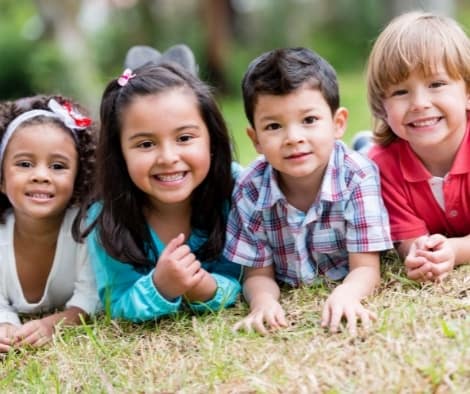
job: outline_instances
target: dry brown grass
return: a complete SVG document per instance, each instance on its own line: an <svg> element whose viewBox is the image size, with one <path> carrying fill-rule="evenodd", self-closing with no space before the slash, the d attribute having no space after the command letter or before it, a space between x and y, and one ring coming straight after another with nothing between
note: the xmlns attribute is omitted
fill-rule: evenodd
<svg viewBox="0 0 470 394"><path fill-rule="evenodd" d="M464 393L470 390L470 266L459 267L443 284L421 286L407 280L392 255L385 258L382 288L368 300L369 306L378 312L379 318L371 332L351 338L345 333L332 335L318 326L322 305L332 285L323 284L295 290L283 288L282 301L291 323L289 328L266 337L231 331L232 325L248 311L246 305L240 302L236 307L217 314L196 317L185 314L153 324L136 325L110 321L102 316L89 325L63 331L56 339L54 345L44 349L7 355L0 366L0 392L23 392L194 393Z"/></svg>

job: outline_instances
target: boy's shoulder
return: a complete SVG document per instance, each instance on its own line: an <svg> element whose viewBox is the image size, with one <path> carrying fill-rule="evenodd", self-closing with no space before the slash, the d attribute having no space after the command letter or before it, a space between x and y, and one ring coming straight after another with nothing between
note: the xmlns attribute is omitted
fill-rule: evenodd
<svg viewBox="0 0 470 394"><path fill-rule="evenodd" d="M404 162L413 167L420 161L409 147L405 140L398 139L386 146L374 145L369 152L368 156L378 167L382 173L383 171L390 172L401 171L400 169Z"/></svg>
<svg viewBox="0 0 470 394"><path fill-rule="evenodd" d="M342 176L347 178L356 177L363 178L368 176L372 173L376 173L376 165L371 159L358 152L347 147L343 141L336 141L335 145L329 165L330 166L330 170L336 174L342 174Z"/></svg>
<svg viewBox="0 0 470 394"><path fill-rule="evenodd" d="M271 188L270 182L273 170L271 166L264 156L259 156L245 168L241 172L235 184L234 193L235 197L248 199L255 202L257 200L262 189Z"/></svg>
<svg viewBox="0 0 470 394"><path fill-rule="evenodd" d="M267 174L270 175L272 171L272 167L262 154L254 160L245 168L240 171L237 181L238 185L250 185L255 186L261 184L262 180Z"/></svg>

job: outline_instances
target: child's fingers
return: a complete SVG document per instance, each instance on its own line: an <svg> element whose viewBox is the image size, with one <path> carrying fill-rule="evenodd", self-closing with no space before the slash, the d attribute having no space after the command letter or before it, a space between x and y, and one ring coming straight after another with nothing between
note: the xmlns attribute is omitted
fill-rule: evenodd
<svg viewBox="0 0 470 394"><path fill-rule="evenodd" d="M247 317L243 319L234 324L232 329L234 332L239 331L243 331L249 333L253 331L252 327L251 326L250 319Z"/></svg>
<svg viewBox="0 0 470 394"><path fill-rule="evenodd" d="M248 333L252 332L253 329L257 332L262 335L266 335L269 333L263 323L263 318L257 314L255 315L250 315L234 325L233 330L236 331L244 331Z"/></svg>
<svg viewBox="0 0 470 394"><path fill-rule="evenodd" d="M269 327L271 331L274 331L282 328L287 326L287 322L283 311L277 311L270 313L268 312L266 316L265 317L265 321L266 323Z"/></svg>
<svg viewBox="0 0 470 394"><path fill-rule="evenodd" d="M351 308L352 309L346 309L345 314L347 321L347 328L351 336L356 336L357 334L357 317L356 312L355 310Z"/></svg>
<svg viewBox="0 0 470 394"><path fill-rule="evenodd" d="M31 323L25 324L18 329L15 333L14 338L14 342L22 344L23 342L25 343L29 343L28 339L38 331L36 325Z"/></svg>
<svg viewBox="0 0 470 394"><path fill-rule="evenodd" d="M284 311L282 311L277 314L276 315L276 320L279 326L282 327L287 327L288 325L287 319L286 319Z"/></svg>
<svg viewBox="0 0 470 394"><path fill-rule="evenodd" d="M330 320L329 324L330 330L333 334L339 331L340 324L342 316L343 316L343 312L342 308L339 308L333 307L330 313Z"/></svg>
<svg viewBox="0 0 470 394"><path fill-rule="evenodd" d="M11 351L13 342L11 338L7 337L0 337L0 352L6 352Z"/></svg>
<svg viewBox="0 0 470 394"><path fill-rule="evenodd" d="M449 261L448 261L443 262L438 264L434 264L431 268L431 271L434 277L439 277L446 273L450 272L453 268L453 264Z"/></svg>
<svg viewBox="0 0 470 394"><path fill-rule="evenodd" d="M199 261L193 253L188 253L187 255L179 259L178 264L179 266L184 267L188 270L191 271L196 272L200 269L201 265Z"/></svg>
<svg viewBox="0 0 470 394"><path fill-rule="evenodd" d="M419 281L426 280L427 278L428 273L431 272L432 264L430 263L426 263L415 269L409 269L407 270L407 274L408 278L414 280Z"/></svg>
<svg viewBox="0 0 470 394"><path fill-rule="evenodd" d="M415 256L413 257L407 257L405 260L405 267L410 270L418 269L419 268L423 266L427 261L424 257L420 256Z"/></svg>
<svg viewBox="0 0 470 394"><path fill-rule="evenodd" d="M361 322L362 327L367 331L371 328L372 324L372 321L376 321L377 319L377 315L373 312L363 307L361 307L361 308L358 312L359 318Z"/></svg>
<svg viewBox="0 0 470 394"><path fill-rule="evenodd" d="M195 258L194 253L193 255L189 246L185 244L183 244L176 247L173 251L173 252L167 254L167 257L176 260L181 260L189 255L192 255L193 261Z"/></svg>
<svg viewBox="0 0 470 394"><path fill-rule="evenodd" d="M440 234L434 234L430 236L429 236L426 241L425 246L426 249L435 249L441 247L441 245L445 242L447 238Z"/></svg>
<svg viewBox="0 0 470 394"><path fill-rule="evenodd" d="M12 346L10 345L0 343L0 353L5 353L9 352L12 348Z"/></svg>
<svg viewBox="0 0 470 394"><path fill-rule="evenodd" d="M321 327L325 327L324 328L329 326L331 318L331 312L329 304L327 303L324 307L322 313L321 323Z"/></svg>
<svg viewBox="0 0 470 394"><path fill-rule="evenodd" d="M177 248L183 244L184 240L184 235L185 234L181 233L176 237L174 238L167 244L162 253L161 256L162 257L166 258L167 257L174 252Z"/></svg>
<svg viewBox="0 0 470 394"><path fill-rule="evenodd" d="M32 345L36 347L40 347L45 345L46 344L51 341L52 338L48 336L44 335L45 336L41 336L38 340L31 344Z"/></svg>
<svg viewBox="0 0 470 394"><path fill-rule="evenodd" d="M206 273L204 270L200 269L200 265L199 261L196 260L195 264L191 267L190 267L188 272L190 279L188 284L188 288L192 288L198 285L203 279Z"/></svg>
<svg viewBox="0 0 470 394"><path fill-rule="evenodd" d="M255 331L264 336L269 334L269 332L266 327L264 323L264 316L259 314L255 316L251 323L251 325L254 329Z"/></svg>

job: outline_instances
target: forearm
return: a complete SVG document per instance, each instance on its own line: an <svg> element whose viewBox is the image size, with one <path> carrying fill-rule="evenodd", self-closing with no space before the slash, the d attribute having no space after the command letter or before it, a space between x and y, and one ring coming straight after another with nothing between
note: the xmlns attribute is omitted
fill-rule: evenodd
<svg viewBox="0 0 470 394"><path fill-rule="evenodd" d="M361 299L373 293L373 292L380 282L380 260L379 253L375 252L368 253L350 253L350 271L344 280L341 286L347 287L350 295L356 299Z"/></svg>
<svg viewBox="0 0 470 394"><path fill-rule="evenodd" d="M455 265L461 265L470 263L470 235L464 237L454 238L449 238L449 241L453 250L455 254Z"/></svg>
<svg viewBox="0 0 470 394"><path fill-rule="evenodd" d="M256 275L252 276L247 276L244 282L243 289L243 293L246 300L252 309L254 307L259 303L263 303L263 299L267 298L278 301L280 297L280 290L278 285L272 277L260 275Z"/></svg>
<svg viewBox="0 0 470 394"><path fill-rule="evenodd" d="M54 327L58 324L71 325L77 325L81 323L81 319L85 319L87 317L87 313L80 308L76 307L69 307L63 311L47 316L41 319L46 323L52 327Z"/></svg>
<svg viewBox="0 0 470 394"><path fill-rule="evenodd" d="M359 267L350 272L344 280L342 285L347 286L352 298L353 297L356 299L361 299L373 293L373 292L380 282L380 275L379 271L373 268L369 267Z"/></svg>

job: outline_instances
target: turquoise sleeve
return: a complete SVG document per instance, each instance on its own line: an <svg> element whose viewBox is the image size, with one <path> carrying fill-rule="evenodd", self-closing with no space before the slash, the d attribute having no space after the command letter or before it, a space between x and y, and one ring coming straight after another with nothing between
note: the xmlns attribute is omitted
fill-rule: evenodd
<svg viewBox="0 0 470 394"><path fill-rule="evenodd" d="M213 298L205 302L198 302L190 303L189 305L192 310L198 312L203 312L207 311L212 312L231 306L235 303L241 290L240 282L236 279L230 276L224 276L216 273L212 273L212 276L215 280L217 284L217 289Z"/></svg>
<svg viewBox="0 0 470 394"><path fill-rule="evenodd" d="M112 318L121 318L135 322L140 322L175 313L179 310L181 303L181 296L173 300L168 300L159 293L153 282L153 270L146 273L138 272L132 265L121 262L109 256L100 243L95 228L87 238L91 262L96 278L98 293L106 312L110 314ZM92 206L92 211L96 214L96 206Z"/></svg>

